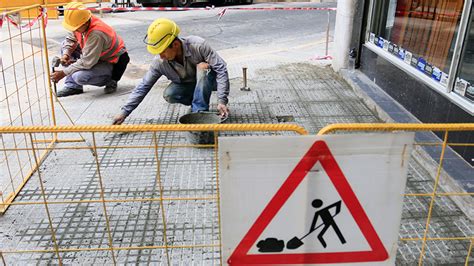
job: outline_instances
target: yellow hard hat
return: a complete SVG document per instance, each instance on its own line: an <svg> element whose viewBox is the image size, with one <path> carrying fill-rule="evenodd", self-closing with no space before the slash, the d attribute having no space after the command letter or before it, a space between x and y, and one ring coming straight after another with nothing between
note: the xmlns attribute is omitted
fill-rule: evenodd
<svg viewBox="0 0 474 266"><path fill-rule="evenodd" d="M86 8L82 3L76 2L71 2L65 6L64 16L64 20L62 24L64 28L70 31L74 31L81 27L83 25L90 19L92 15L90 10L84 9Z"/></svg>
<svg viewBox="0 0 474 266"><path fill-rule="evenodd" d="M164 18L159 18L152 23L148 28L147 34L144 39L144 43L147 44L147 50L152 54L159 54L166 50L178 35L180 33L180 29L178 25L174 21Z"/></svg>

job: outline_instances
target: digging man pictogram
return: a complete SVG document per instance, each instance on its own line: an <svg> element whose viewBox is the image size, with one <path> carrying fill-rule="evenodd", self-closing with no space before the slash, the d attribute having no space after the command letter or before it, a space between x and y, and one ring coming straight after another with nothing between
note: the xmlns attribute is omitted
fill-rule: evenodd
<svg viewBox="0 0 474 266"><path fill-rule="evenodd" d="M324 208L317 211L314 217L309 231L307 234L300 238L295 237L288 241L286 247L289 249L296 249L303 245L302 239L303 239L318 229L319 227L324 226L322 230L319 233L317 237L325 249L327 245L323 237L327 230L332 227L337 235L342 244L345 244L346 242L334 219L335 216L340 212L341 208L341 201L338 201ZM323 201L319 199L312 200L312 206L317 209L323 205ZM321 217L322 223L318 226L316 226L319 217ZM331 215L330 209L336 208L334 215Z"/></svg>

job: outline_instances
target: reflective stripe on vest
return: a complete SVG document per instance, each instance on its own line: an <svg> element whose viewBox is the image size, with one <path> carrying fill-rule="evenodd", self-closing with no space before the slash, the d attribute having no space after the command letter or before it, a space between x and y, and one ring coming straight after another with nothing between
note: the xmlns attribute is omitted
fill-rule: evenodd
<svg viewBox="0 0 474 266"><path fill-rule="evenodd" d="M107 50L103 51L100 55L100 60L109 62L110 63L115 63L119 60L117 55L121 50L125 48L124 43L122 39L113 29L98 18L92 15L90 25L84 35L80 33L75 31L74 34L82 50L83 49L91 32L95 30L101 31L107 35L112 41L112 45Z"/></svg>

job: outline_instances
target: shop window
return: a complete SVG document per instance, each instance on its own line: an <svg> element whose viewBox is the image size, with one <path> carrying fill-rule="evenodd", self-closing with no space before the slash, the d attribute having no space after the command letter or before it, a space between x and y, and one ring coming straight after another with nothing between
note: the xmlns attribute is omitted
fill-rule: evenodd
<svg viewBox="0 0 474 266"><path fill-rule="evenodd" d="M466 40L463 46L462 56L459 70L459 74L455 84L455 92L466 98L472 102L474 102L474 15L471 9L471 16L466 37Z"/></svg>
<svg viewBox="0 0 474 266"><path fill-rule="evenodd" d="M449 70L462 12L464 0L375 0L373 6L373 12L371 21L369 41L403 60L409 65L434 79L445 86L447 85L447 74Z"/></svg>

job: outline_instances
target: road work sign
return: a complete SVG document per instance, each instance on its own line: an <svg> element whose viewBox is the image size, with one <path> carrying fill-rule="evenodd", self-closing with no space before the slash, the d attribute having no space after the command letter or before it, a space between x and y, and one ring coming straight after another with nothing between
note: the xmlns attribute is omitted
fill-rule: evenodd
<svg viewBox="0 0 474 266"><path fill-rule="evenodd" d="M330 264L341 263L363 265L393 265L397 248L397 240L402 210L403 194L405 189L408 163L414 138L413 133L277 137L239 137L219 138L221 215L222 225L223 261L231 265L266 264Z"/></svg>

